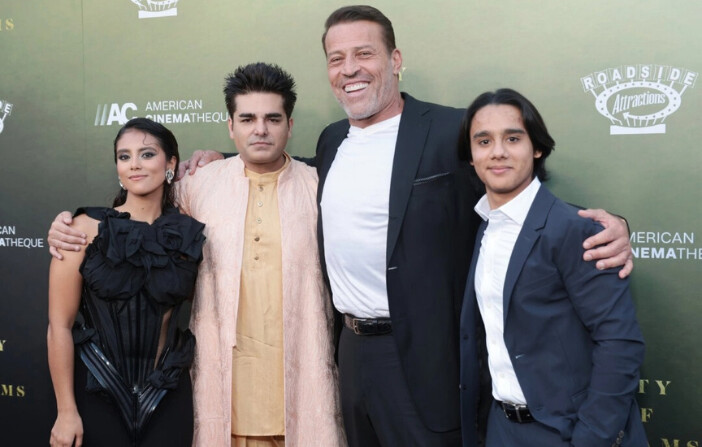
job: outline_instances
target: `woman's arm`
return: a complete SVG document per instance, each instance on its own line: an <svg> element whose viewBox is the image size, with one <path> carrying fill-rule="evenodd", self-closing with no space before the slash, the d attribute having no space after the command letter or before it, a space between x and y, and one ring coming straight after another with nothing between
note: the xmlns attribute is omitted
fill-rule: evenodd
<svg viewBox="0 0 702 447"><path fill-rule="evenodd" d="M49 322L47 334L48 360L57 403L57 418L51 432L50 445L54 447L72 447L74 440L76 447L82 446L83 426L76 405L73 386L74 380L74 345L71 331L80 303L82 283L79 267L84 257L85 249L78 252L65 252L63 261L52 259L49 276ZM80 216L75 219L76 227L93 237L97 230L97 222L85 216Z"/></svg>

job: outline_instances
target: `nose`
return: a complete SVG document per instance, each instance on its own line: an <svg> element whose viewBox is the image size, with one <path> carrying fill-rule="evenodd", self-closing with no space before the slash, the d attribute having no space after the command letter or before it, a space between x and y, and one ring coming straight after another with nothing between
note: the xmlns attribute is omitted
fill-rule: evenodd
<svg viewBox="0 0 702 447"><path fill-rule="evenodd" d="M345 76L350 77L354 75L358 72L359 68L357 61L353 55L350 55L345 58L344 63L342 67L342 74Z"/></svg>
<svg viewBox="0 0 702 447"><path fill-rule="evenodd" d="M130 162L130 169L134 170L136 169L140 169L141 167L141 157L138 155L134 157L131 157Z"/></svg>
<svg viewBox="0 0 702 447"><path fill-rule="evenodd" d="M267 123L263 120L257 120L255 126L254 131L256 135L266 135L267 133Z"/></svg>
<svg viewBox="0 0 702 447"><path fill-rule="evenodd" d="M497 141L492 147L491 153L490 154L492 158L506 158L508 153L507 152L504 145L501 141Z"/></svg>

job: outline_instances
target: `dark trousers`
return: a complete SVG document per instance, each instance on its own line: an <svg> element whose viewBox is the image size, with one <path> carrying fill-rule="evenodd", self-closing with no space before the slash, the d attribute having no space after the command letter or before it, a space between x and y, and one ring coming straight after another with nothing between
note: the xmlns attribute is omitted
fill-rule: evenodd
<svg viewBox="0 0 702 447"><path fill-rule="evenodd" d="M430 431L420 419L413 402L401 366L393 334L366 336L356 335L350 330L344 327L341 334L339 350L339 368L342 409L349 447L459 447L461 443L460 429L441 433Z"/></svg>
<svg viewBox="0 0 702 447"><path fill-rule="evenodd" d="M76 401L83 424L84 431L83 446L88 447L128 447L132 445L131 437L116 405L110 398L103 394L92 394L85 391L88 371L76 351L75 368L75 391ZM188 371L183 371L180 376L177 389L169 391L158 405L140 438L139 447L191 447L193 435L193 418L192 387Z"/></svg>
<svg viewBox="0 0 702 447"><path fill-rule="evenodd" d="M489 413L486 444L486 447L504 447L508 446L531 447L567 447L571 445L569 441L563 441L558 431L537 421L526 423L518 423L507 419L502 409L497 403L493 402Z"/></svg>

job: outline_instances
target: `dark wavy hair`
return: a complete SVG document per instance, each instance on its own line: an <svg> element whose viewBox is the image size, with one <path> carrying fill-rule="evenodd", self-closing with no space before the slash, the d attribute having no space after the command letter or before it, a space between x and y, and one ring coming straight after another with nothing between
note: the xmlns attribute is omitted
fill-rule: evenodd
<svg viewBox="0 0 702 447"><path fill-rule="evenodd" d="M381 26L384 43L389 55L396 47L394 30L391 21L380 11L372 6L364 5L353 5L339 8L330 14L325 23L325 29L322 38L322 44L326 55L326 46L325 42L328 31L333 26L342 23L348 23L360 21L366 21L375 23Z"/></svg>
<svg viewBox="0 0 702 447"><path fill-rule="evenodd" d="M166 155L166 160L169 161L172 157L176 157L176 164L173 171L177 174L179 161L178 143L175 137L171 131L161 124L147 118L133 118L126 123L118 132L113 143L113 152L115 164L117 161L117 144L119 140L127 131L134 130L139 130L155 138ZM173 185L167 183L164 179L164 186L162 200L162 209L176 206L175 205ZM122 188L113 200L113 207L119 206L125 203L127 196L127 191Z"/></svg>
<svg viewBox="0 0 702 447"><path fill-rule="evenodd" d="M554 149L555 142L548 132L545 123L535 106L525 97L518 92L508 88L502 88L492 92L486 92L477 97L467 109L461 123L458 146L458 154L460 159L466 161L473 161L470 146L471 139L470 128L475 114L484 107L490 105L510 105L515 107L520 111L525 128L533 146L534 151L541 151L541 158L534 158L534 173L541 181L545 181L548 177L545 167L545 160Z"/></svg>
<svg viewBox="0 0 702 447"><path fill-rule="evenodd" d="M225 85L223 90L225 97L225 102L230 118L232 118L236 110L235 96L256 92L280 94L283 99L283 107L288 119L292 116L297 97L295 90L295 82L291 75L277 65L259 62L239 67L225 78Z"/></svg>

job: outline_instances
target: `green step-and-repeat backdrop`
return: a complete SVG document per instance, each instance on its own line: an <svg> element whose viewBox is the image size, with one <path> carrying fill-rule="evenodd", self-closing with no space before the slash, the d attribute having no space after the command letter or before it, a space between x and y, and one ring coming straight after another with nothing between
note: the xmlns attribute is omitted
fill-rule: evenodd
<svg viewBox="0 0 702 447"><path fill-rule="evenodd" d="M463 107L482 91L511 86L529 97L539 108L558 144L549 162L551 188L566 201L610 210L628 218L635 259L632 287L648 349L637 396L651 447L698 447L702 442L702 343L700 339L702 312L702 124L702 86L697 86L702 64L702 2L695 0L591 0L587 2L560 0L448 0L439 2L382 0L372 3L392 20L404 59L401 88L422 100ZM344 3L334 0L256 0L172 0L48 1L2 0L0 7L0 445L46 446L56 413L46 359L47 283L49 258L46 240L48 225L58 211L86 205L108 205L118 188L111 143L120 125L133 116L148 116L167 125L178 137L185 159L196 149L234 150L227 133L222 87L224 76L240 65L255 61L276 62L295 76L299 96L290 153L312 156L319 132L328 123L345 117L329 90L320 38L327 15Z"/></svg>

